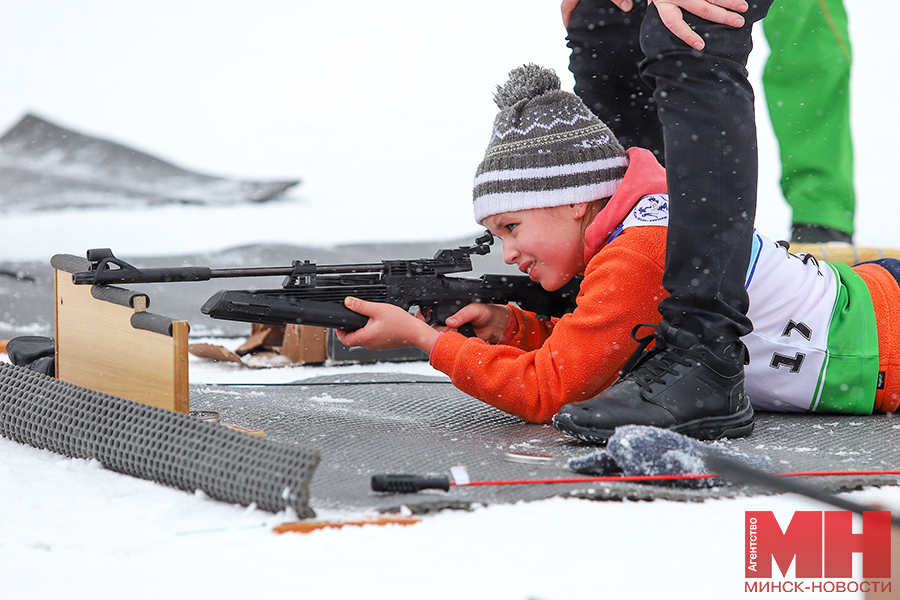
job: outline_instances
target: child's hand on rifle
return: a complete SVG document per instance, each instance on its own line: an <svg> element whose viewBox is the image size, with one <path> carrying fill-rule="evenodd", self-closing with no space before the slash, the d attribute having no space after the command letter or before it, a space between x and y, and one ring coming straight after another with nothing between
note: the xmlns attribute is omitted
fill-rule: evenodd
<svg viewBox="0 0 900 600"><path fill-rule="evenodd" d="M408 347L416 347L430 355L431 350L440 333L427 324L424 319L412 315L402 308L388 303L372 302L349 296L344 299L344 305L349 309L369 317L368 323L362 328L355 331L336 330L337 337L345 346L360 346L370 350L384 350Z"/></svg>
<svg viewBox="0 0 900 600"><path fill-rule="evenodd" d="M472 303L463 308L446 320L447 327L457 329L467 323L471 325L477 337L491 344L496 344L500 342L506 330L510 315L510 310L507 306L490 304Z"/></svg>

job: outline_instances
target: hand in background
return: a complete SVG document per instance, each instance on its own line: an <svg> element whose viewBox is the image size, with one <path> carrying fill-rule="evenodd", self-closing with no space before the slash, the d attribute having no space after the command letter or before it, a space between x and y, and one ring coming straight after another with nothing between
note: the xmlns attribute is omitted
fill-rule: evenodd
<svg viewBox="0 0 900 600"><path fill-rule="evenodd" d="M746 0L649 0L655 3L662 22L673 34L696 50L701 50L705 47L705 43L700 35L695 32L684 20L682 10L686 11L708 21L737 28L742 27L745 21L739 12L744 12L749 8ZM631 5L631 0L611 0L624 10L623 5Z"/></svg>
<svg viewBox="0 0 900 600"><path fill-rule="evenodd" d="M561 10L564 27L568 27L569 22L572 14L578 4L579 0L563 0L561 6ZM621 8L627 12L631 10L630 5L628 9Z"/></svg>
<svg viewBox="0 0 900 600"><path fill-rule="evenodd" d="M708 21L734 27L740 27L744 25L744 19L739 13L744 12L749 8L746 0L647 0L651 3L655 3L663 24L680 39L697 50L702 50L705 46L705 41L684 21L682 9ZM564 26L568 27L571 16L580 0L562 0L561 10ZM623 11L628 12L634 8L633 0L609 0Z"/></svg>

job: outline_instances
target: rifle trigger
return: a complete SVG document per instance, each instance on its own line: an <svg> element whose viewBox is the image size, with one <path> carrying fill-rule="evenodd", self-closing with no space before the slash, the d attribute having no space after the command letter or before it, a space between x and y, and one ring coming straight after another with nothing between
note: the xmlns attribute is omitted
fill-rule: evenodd
<svg viewBox="0 0 900 600"><path fill-rule="evenodd" d="M457 329L458 332L466 337L471 338L477 337L477 336L471 323L465 323Z"/></svg>

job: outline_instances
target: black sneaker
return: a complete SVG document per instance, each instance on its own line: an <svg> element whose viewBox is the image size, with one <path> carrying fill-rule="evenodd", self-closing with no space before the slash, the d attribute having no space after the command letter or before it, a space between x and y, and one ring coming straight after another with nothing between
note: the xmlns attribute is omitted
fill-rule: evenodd
<svg viewBox="0 0 900 600"><path fill-rule="evenodd" d="M637 325L631 334L641 345L623 369L622 375L615 384L594 398L563 406L553 419L555 429L584 441L603 444L613 433L616 427L633 424L661 427L702 440L748 436L753 430L754 413L744 389L744 365L746 361L746 348L739 342L732 358L720 357L688 331L676 330L663 323L659 325ZM635 337L640 327L653 327L656 332L643 338ZM657 343L649 350L643 352L653 339Z"/></svg>
<svg viewBox="0 0 900 600"><path fill-rule="evenodd" d="M816 243L839 242L852 243L852 235L846 232L825 226L805 224L792 224L791 243Z"/></svg>

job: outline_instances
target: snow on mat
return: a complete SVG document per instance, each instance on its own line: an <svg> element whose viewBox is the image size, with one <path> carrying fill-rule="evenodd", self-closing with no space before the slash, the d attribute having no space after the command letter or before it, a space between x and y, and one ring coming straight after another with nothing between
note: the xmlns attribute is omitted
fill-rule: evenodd
<svg viewBox="0 0 900 600"><path fill-rule="evenodd" d="M270 200L299 181L241 181L193 173L146 154L110 141L91 137L65 129L33 115L26 115L0 139L0 211L20 211L107 206L129 206L171 203L216 204Z"/></svg>
<svg viewBox="0 0 900 600"><path fill-rule="evenodd" d="M308 507L308 482L320 458L316 451L302 446L274 442L203 421L190 416L101 393L9 364L0 363L0 436L74 458L93 458L109 469L191 492L201 490L213 499L247 506L254 504L262 510L279 513L289 507L302 517L312 517L315 513Z"/></svg>
<svg viewBox="0 0 900 600"><path fill-rule="evenodd" d="M325 376L287 385L194 385L191 389L191 409L218 411L223 421L264 431L268 439L300 443L317 448L323 458L310 483L310 505L317 508L396 510L404 505L416 512L481 504L508 503L562 495L600 499L650 499L696 500L764 491L730 486L701 490L669 485L622 483L582 483L452 487L449 492L428 490L412 494L387 494L370 491L370 476L381 473L448 474L453 466L464 465L472 481L565 478L579 477L565 467L567 458L590 453L595 447L578 444L549 426L528 424L467 396L440 377L350 373L337 376ZM900 458L894 449L900 446L900 419L888 414L866 417L759 413L755 432L748 438L715 442L736 450L769 456L779 472L893 470L900 468ZM854 489L865 485L898 485L900 477L889 475L844 475L810 478L808 482L830 490ZM549 462L534 464L510 463L506 454L550 456Z"/></svg>

